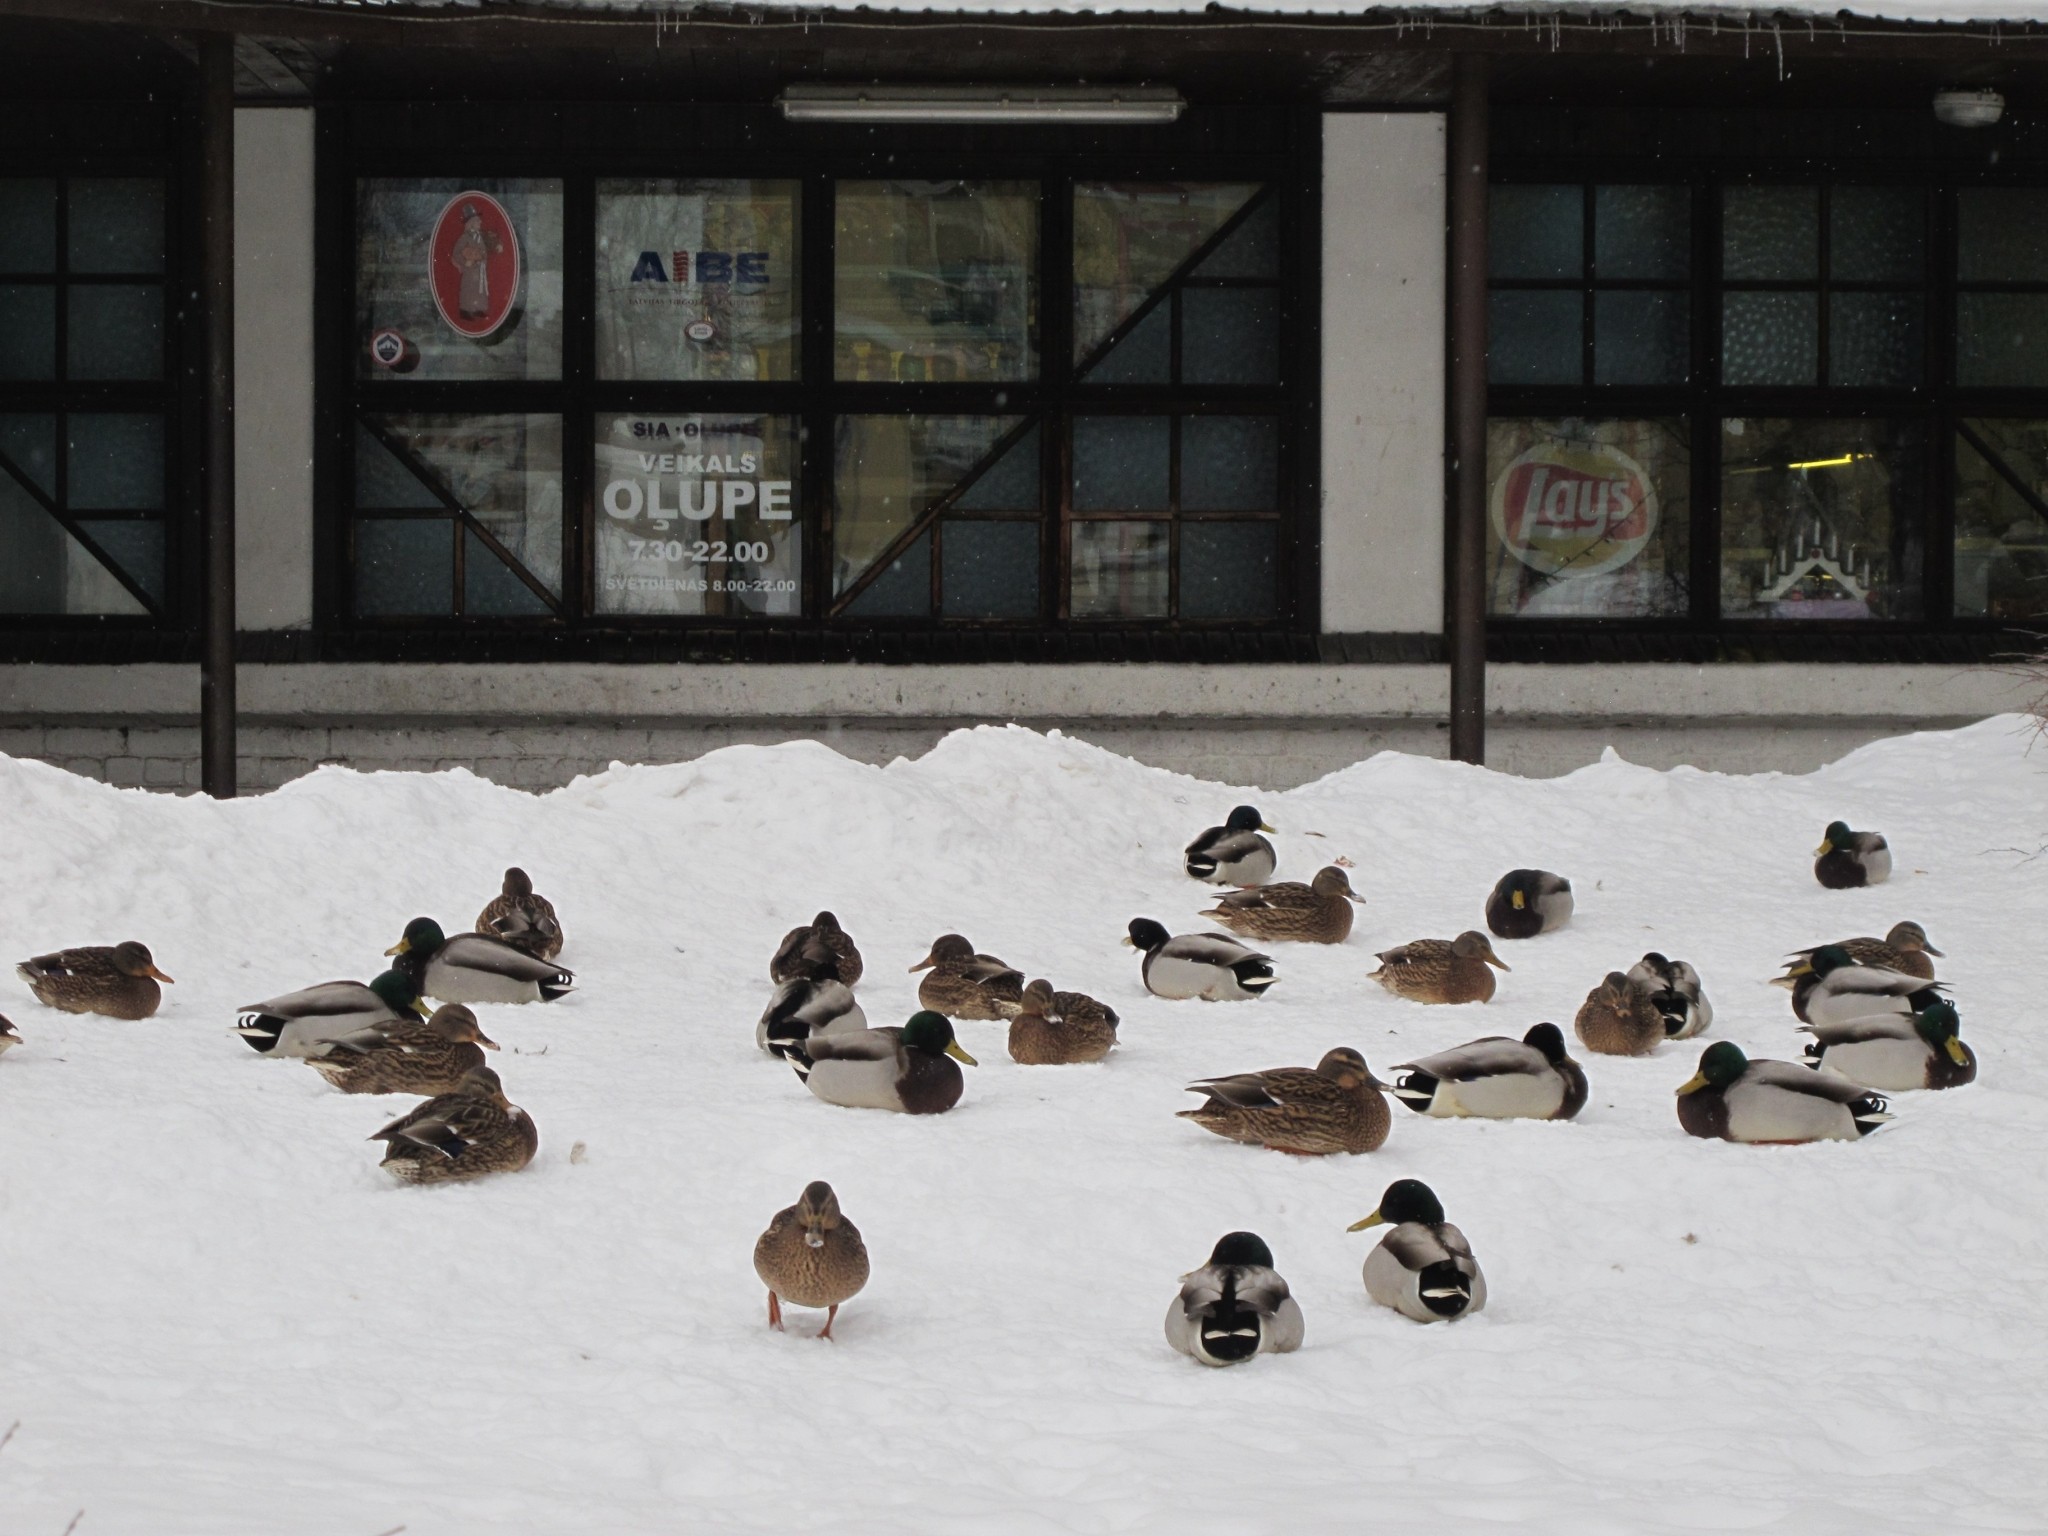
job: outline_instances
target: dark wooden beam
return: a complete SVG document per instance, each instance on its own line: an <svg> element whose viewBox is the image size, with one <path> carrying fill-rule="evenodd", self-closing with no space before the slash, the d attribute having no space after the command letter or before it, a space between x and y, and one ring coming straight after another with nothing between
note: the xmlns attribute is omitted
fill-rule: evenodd
<svg viewBox="0 0 2048 1536"><path fill-rule="evenodd" d="M199 290L204 374L202 483L203 573L201 684L201 746L202 788L217 799L234 798L237 787L235 636L236 620L234 423L234 108L235 52L233 35L215 32L199 39L199 100L201 245Z"/></svg>
<svg viewBox="0 0 2048 1536"><path fill-rule="evenodd" d="M1449 554L1450 751L1453 759L1480 764L1485 754L1485 576L1487 361L1488 59L1463 52L1454 61L1449 131L1449 387L1451 504L1447 542Z"/></svg>

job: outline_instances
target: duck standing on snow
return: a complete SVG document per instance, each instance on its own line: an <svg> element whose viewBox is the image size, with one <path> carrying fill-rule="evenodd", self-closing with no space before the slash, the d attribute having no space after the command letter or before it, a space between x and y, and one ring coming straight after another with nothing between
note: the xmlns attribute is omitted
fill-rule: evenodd
<svg viewBox="0 0 2048 1536"><path fill-rule="evenodd" d="M155 1014L161 1002L160 982L169 984L174 980L156 968L149 949L139 942L127 941L116 945L76 947L38 956L17 965L17 973L42 1004L76 1014L92 1013L123 1020L142 1020Z"/></svg>
<svg viewBox="0 0 2048 1536"><path fill-rule="evenodd" d="M1034 980L1023 989L1020 1012L1010 1021L1007 1044L1012 1060L1025 1065L1055 1065L1101 1062L1115 1045L1119 1018L1113 1009L1084 994L1054 990L1049 980Z"/></svg>
<svg viewBox="0 0 2048 1536"><path fill-rule="evenodd" d="M399 1181L413 1185L463 1181L524 1168L538 1150L537 1128L523 1109L509 1103L496 1072L480 1065L467 1073L455 1090L436 1096L385 1126L368 1139L387 1143L382 1165Z"/></svg>
<svg viewBox="0 0 2048 1536"><path fill-rule="evenodd" d="M908 968L910 972L929 971L919 985L919 1001L922 1008L959 1020L1002 1020L1014 1014L1021 1000L1023 975L994 956L976 953L970 941L955 932L936 938L926 958Z"/></svg>
<svg viewBox="0 0 2048 1536"><path fill-rule="evenodd" d="M5 1016L0 1016L0 1054L4 1054L9 1049L21 1043L22 1039L15 1027Z"/></svg>
<svg viewBox="0 0 2048 1536"><path fill-rule="evenodd" d="M802 1307L828 1309L827 1324L816 1337L829 1340L838 1308L863 1288L870 1274L869 1259L858 1229L842 1213L831 1184L817 1180L806 1186L797 1203L776 1213L754 1247L754 1267L768 1290L769 1326L782 1330L781 1303L788 1302Z"/></svg>
<svg viewBox="0 0 2048 1536"><path fill-rule="evenodd" d="M1845 948L1828 944L1814 951L1802 970L1792 972L1794 1014L1807 1024L1832 1024L1877 1015L1907 1016L1940 999L1943 984L1886 968L1856 964Z"/></svg>
<svg viewBox="0 0 2048 1536"><path fill-rule="evenodd" d="M354 981L331 981L240 1008L236 1032L257 1052L282 1058L304 1058L323 1053L334 1040L351 1039L361 1032L420 1020L418 985L413 977L397 970L387 970L367 984Z"/></svg>
<svg viewBox="0 0 2048 1536"><path fill-rule="evenodd" d="M1858 965L1892 970L1931 981L1936 976L1931 957L1943 957L1943 952L1933 946L1919 923L1908 920L1895 924L1882 939L1867 936L1844 939L1831 946L1818 946L1793 952L1784 975L1773 979L1773 985L1794 987L1799 977L1810 973L1812 957L1820 947L1841 948Z"/></svg>
<svg viewBox="0 0 2048 1536"><path fill-rule="evenodd" d="M1880 833L1852 831L1844 822L1836 821L1829 825L1816 852L1815 876L1823 886L1832 889L1854 888L1881 883L1887 879L1893 867L1887 841Z"/></svg>
<svg viewBox="0 0 2048 1536"><path fill-rule="evenodd" d="M1393 994L1426 1004L1458 1004L1489 1001L1495 993L1495 979L1488 967L1511 970L1494 952L1486 935L1468 930L1451 941L1429 939L1414 941L1379 954L1380 968L1368 976Z"/></svg>
<svg viewBox="0 0 2048 1536"><path fill-rule="evenodd" d="M1247 1000L1261 996L1277 979L1270 958L1220 934L1170 935L1164 926L1148 918L1131 920L1124 942L1144 952L1141 973L1146 990L1165 999Z"/></svg>
<svg viewBox="0 0 2048 1536"><path fill-rule="evenodd" d="M1166 1311L1165 1334L1172 1348L1206 1365L1222 1367L1241 1363L1263 1352L1284 1353L1299 1349L1305 1330L1304 1318L1284 1279L1275 1271L1272 1253L1263 1240L1249 1232L1231 1232L1218 1241L1206 1265L1181 1277L1181 1289Z"/></svg>
<svg viewBox="0 0 2048 1536"><path fill-rule="evenodd" d="M1413 1179L1400 1179L1388 1186L1376 1211L1347 1229L1354 1232L1385 1224L1392 1227L1366 1257L1362 1276L1369 1298L1416 1321L1426 1323L1456 1319L1483 1310L1487 1295L1484 1277L1461 1230L1447 1221L1440 1201L1428 1185Z"/></svg>
<svg viewBox="0 0 2048 1536"><path fill-rule="evenodd" d="M868 1029L866 1017L849 986L839 979L839 957L815 936L805 942L790 964L782 967L788 974L775 991L757 1026L757 1046L785 1060L791 1047L816 1037L849 1033Z"/></svg>
<svg viewBox="0 0 2048 1536"><path fill-rule="evenodd" d="M1713 1010L1705 995L1697 970L1687 962L1671 960L1657 952L1647 952L1627 974L1627 979L1644 992L1663 1019L1667 1039L1687 1039L1702 1033L1712 1024Z"/></svg>
<svg viewBox="0 0 2048 1536"><path fill-rule="evenodd" d="M1232 810L1224 825L1205 829L1184 851L1185 872L1197 880L1218 885L1256 887L1271 879L1277 862L1273 846L1260 834L1273 832L1253 806L1239 806Z"/></svg>
<svg viewBox="0 0 2048 1536"><path fill-rule="evenodd" d="M880 1028L817 1038L788 1048L787 1058L814 1096L828 1103L914 1114L937 1114L955 1107L964 1092L964 1078L956 1062L977 1066L976 1060L957 1044L950 1020L927 1009L911 1016L904 1026Z"/></svg>
<svg viewBox="0 0 2048 1536"><path fill-rule="evenodd" d="M1328 1051L1316 1068L1287 1068L1240 1074L1189 1084L1188 1091L1206 1095L1204 1104L1177 1114L1226 1139L1298 1155L1359 1154L1375 1151L1387 1140L1392 1116L1381 1091L1387 1087L1371 1074L1361 1053L1348 1047Z"/></svg>
<svg viewBox="0 0 2048 1536"><path fill-rule="evenodd" d="M1690 1136L1746 1143L1782 1144L1829 1140L1857 1140L1891 1119L1884 1097L1844 1078L1773 1059L1749 1060L1733 1042L1718 1041L1704 1050L1696 1075L1676 1090L1678 1122Z"/></svg>
<svg viewBox="0 0 2048 1536"><path fill-rule="evenodd" d="M1567 1053L1562 1033L1553 1022L1534 1025L1520 1041L1492 1035L1394 1068L1392 1094L1412 1110L1434 1117L1563 1120L1574 1118L1585 1104L1590 1090L1583 1069Z"/></svg>
<svg viewBox="0 0 2048 1536"><path fill-rule="evenodd" d="M1527 939L1563 927L1573 915L1574 905L1571 883L1561 876L1542 870L1516 869L1501 877L1484 905L1487 927L1495 936L1516 940Z"/></svg>
<svg viewBox="0 0 2048 1536"><path fill-rule="evenodd" d="M1343 943L1353 926L1353 904L1363 900L1352 892L1344 869L1334 865L1318 870L1311 883L1281 882L1232 892L1219 898L1217 906L1201 913L1244 937L1269 942L1291 941L1330 944Z"/></svg>
<svg viewBox="0 0 2048 1536"><path fill-rule="evenodd" d="M573 973L530 955L497 938L475 932L448 938L434 920L420 916L409 922L400 941L385 953L398 959L395 967L413 978L421 994L441 1002L480 1003L523 1003L555 1000L574 988Z"/></svg>
<svg viewBox="0 0 2048 1536"><path fill-rule="evenodd" d="M808 968L804 952L813 945L822 945L834 959L833 977L849 988L857 984L863 973L863 962L858 948L830 910L818 912L812 922L792 929L784 936L771 960L769 977L776 982L788 981Z"/></svg>
<svg viewBox="0 0 2048 1536"><path fill-rule="evenodd" d="M445 1004L428 1019L395 1020L389 1026L368 1028L348 1038L329 1042L325 1051L305 1060L340 1092L356 1094L404 1093L431 1095L456 1092L470 1072L484 1067L483 1049L498 1050L497 1044L484 1034L474 1013L462 1004Z"/></svg>
<svg viewBox="0 0 2048 1536"><path fill-rule="evenodd" d="M1912 1015L1879 1015L1830 1024L1811 1024L1803 1027L1817 1038L1803 1053L1815 1067L1866 1087L1887 1091L1938 1090L1962 1086L1976 1080L1977 1062L1969 1047L1959 1039L1959 1018L1951 1003L1936 1000Z"/></svg>
<svg viewBox="0 0 2048 1536"><path fill-rule="evenodd" d="M546 961L556 958L563 945L563 933L553 905L535 892L531 879L523 869L513 866L504 872L501 893L481 911L474 927L478 933L496 937L536 959Z"/></svg>
<svg viewBox="0 0 2048 1536"><path fill-rule="evenodd" d="M1666 1018L1652 1001L1651 993L1622 973L1612 971L1588 995L1575 1017L1575 1035L1590 1050L1604 1055L1637 1056L1650 1053L1669 1036Z"/></svg>

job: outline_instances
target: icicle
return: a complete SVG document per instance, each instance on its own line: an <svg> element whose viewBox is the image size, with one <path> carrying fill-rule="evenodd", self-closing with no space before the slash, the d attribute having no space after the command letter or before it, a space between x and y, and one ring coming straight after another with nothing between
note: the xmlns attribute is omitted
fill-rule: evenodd
<svg viewBox="0 0 2048 1536"><path fill-rule="evenodd" d="M1771 26L1777 58L1778 81L1783 82L1786 77L1786 72L1782 32L1779 23L1774 19Z"/></svg>

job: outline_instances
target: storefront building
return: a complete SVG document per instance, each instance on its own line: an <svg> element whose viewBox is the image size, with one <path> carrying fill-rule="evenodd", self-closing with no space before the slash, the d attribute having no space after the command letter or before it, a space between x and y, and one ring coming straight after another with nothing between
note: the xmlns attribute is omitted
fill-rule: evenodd
<svg viewBox="0 0 2048 1536"><path fill-rule="evenodd" d="M9 6L0 34L0 747L127 783L198 784L201 687L237 732L212 771L256 788L329 762L468 767L522 785L733 742L814 735L880 758L982 720L1054 725L1163 764L1250 782L1292 783L1384 746L1472 755L1482 659L1492 763L1555 772L1616 743L1643 760L1803 767L1877 734L2015 708L2027 690L2001 663L2048 614L2048 44L2017 2L2005 22L1630 11L912 13L573 4L108 3Z"/></svg>

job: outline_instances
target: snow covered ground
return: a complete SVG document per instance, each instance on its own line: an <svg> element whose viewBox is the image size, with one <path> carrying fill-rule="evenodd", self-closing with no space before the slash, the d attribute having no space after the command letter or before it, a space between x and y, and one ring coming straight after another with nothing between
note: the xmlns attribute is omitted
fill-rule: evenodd
<svg viewBox="0 0 2048 1536"><path fill-rule="evenodd" d="M1550 782L1388 754L1291 793L1246 795L1016 728L957 733L924 758L873 769L814 745L730 749L682 766L621 768L538 798L466 776L321 772L261 798L223 804L110 789L34 762L0 760L0 958L139 937L177 982L158 1018L137 1025L49 1012L7 972L0 999L27 1042L0 1060L0 1421L0 1532L76 1536L377 1536L381 1533L1408 1531L1849 1533L2043 1529L2048 1401L2048 1027L2038 995L2047 895L2048 761L2019 719L1872 745L1816 775L1739 778L1605 762ZM1755 1054L1797 1055L1786 994L1765 984L1787 949L1921 920L1983 1066L1976 1087L1896 1098L1897 1121L1861 1143L1755 1149L1686 1138L1672 1108L1698 1044L1631 1061L1585 1056L1594 1096L1576 1124L1435 1123L1402 1111L1377 1155L1313 1162L1226 1144L1175 1118L1187 1079L1361 1048L1376 1069L1477 1036L1570 1019L1590 985L1654 947L1699 965L1725 1037ZM511 1096L539 1122L542 1151L525 1173L441 1190L396 1187L364 1138L409 1101L340 1096L303 1066L258 1058L229 1033L236 1005L333 976L368 977L414 914L464 928L516 861L559 906L581 988L559 1005L479 1008ZM899 1023L915 1004L909 966L944 929L1121 1010L1123 1046L1101 1067L1019 1068L996 1024L961 1026L980 1063L956 1112L925 1120L823 1106L752 1044L769 953L786 928L829 905L865 950L870 1018ZM1281 984L1255 1004L1162 1003L1143 994L1123 926L1140 913L1194 931L1205 891L1178 872L1180 846L1247 797L1277 826L1283 878L1346 855L1367 905L1347 946L1278 948ZM1514 969L1486 1007L1420 1008L1365 982L1375 949L1475 926L1493 879L1517 864L1569 874L1579 912L1562 933L1501 949ZM1159 1321L1179 1276L1236 1226L1263 1233L1307 1314L1304 1351L1210 1372L1168 1350ZM1358 1271L1374 1234L1344 1232L1401 1175L1427 1179L1476 1246L1493 1298L1480 1317L1425 1329L1366 1302ZM749 1253L766 1219L816 1177L831 1179L873 1254L873 1279L822 1344L813 1312L771 1334ZM1899 871L1883 888L1829 893L1811 879L1810 851L1833 818L1890 835Z"/></svg>

